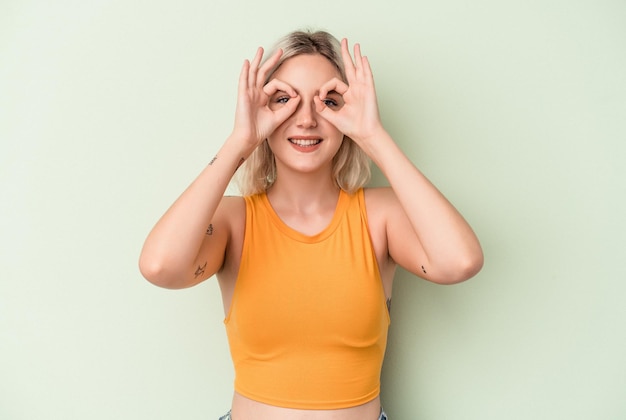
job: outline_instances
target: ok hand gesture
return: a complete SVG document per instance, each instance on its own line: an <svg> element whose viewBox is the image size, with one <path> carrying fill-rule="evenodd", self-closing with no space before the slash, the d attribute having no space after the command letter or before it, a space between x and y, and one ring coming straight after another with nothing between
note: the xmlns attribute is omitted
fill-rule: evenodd
<svg viewBox="0 0 626 420"><path fill-rule="evenodd" d="M347 40L343 39L341 43L342 56L347 80L347 84L336 77L322 86L319 93L319 97L315 98L316 106L319 113L346 135L353 139L360 146L367 151L367 143L378 135L383 129L379 115L372 71L367 57L362 56L359 43L354 45L354 62L350 54ZM324 101L328 93L334 91L343 96L344 104L340 109L334 110L325 106Z"/></svg>
<svg viewBox="0 0 626 420"><path fill-rule="evenodd" d="M260 65L263 54L263 49L259 48L252 62L245 60L239 79L238 90L238 96L233 135L245 140L249 146L256 147L265 139L296 110L300 98L291 86L277 79L273 79L269 83L265 84L268 73L276 64L282 55L282 50L279 50L262 65ZM269 108L269 98L278 91L283 91L292 98L284 105L275 110Z"/></svg>

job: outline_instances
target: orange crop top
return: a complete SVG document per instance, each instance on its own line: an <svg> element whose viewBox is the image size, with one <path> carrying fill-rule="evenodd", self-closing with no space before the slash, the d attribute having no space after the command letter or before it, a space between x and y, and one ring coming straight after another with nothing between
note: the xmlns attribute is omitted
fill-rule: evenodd
<svg viewBox="0 0 626 420"><path fill-rule="evenodd" d="M237 392L251 399L272 405L300 409L333 409L357 406L376 398L380 391L380 377L390 321L378 266L369 235L362 188L353 196L341 191L333 219L324 231L311 237L287 227L274 211L266 195L262 194L246 197L246 224L241 262L230 310L224 321L235 371L235 388Z"/></svg>

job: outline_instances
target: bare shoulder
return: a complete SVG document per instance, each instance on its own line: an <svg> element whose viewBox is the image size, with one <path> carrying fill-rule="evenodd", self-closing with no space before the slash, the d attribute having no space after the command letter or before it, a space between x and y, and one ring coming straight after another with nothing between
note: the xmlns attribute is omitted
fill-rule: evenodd
<svg viewBox="0 0 626 420"><path fill-rule="evenodd" d="M243 197L241 196L229 195L225 195L222 199L220 205L221 206L228 206L233 209L240 208L245 210L245 201Z"/></svg>
<svg viewBox="0 0 626 420"><path fill-rule="evenodd" d="M407 218L395 193L391 187L376 187L374 188L368 188L364 189L365 201L369 227L373 235L379 234L387 237L388 233L388 229L390 221L396 222Z"/></svg>
<svg viewBox="0 0 626 420"><path fill-rule="evenodd" d="M387 253L387 222L389 218L390 210L397 201L395 194L391 188L387 187L376 187L374 188L365 188L364 193L365 203L369 229L377 252L380 256Z"/></svg>
<svg viewBox="0 0 626 420"><path fill-rule="evenodd" d="M414 255L422 256L422 246L395 192L389 187L366 189L365 192L368 220L373 240L384 243L390 258L397 264L405 268L414 268L409 264L414 263ZM410 269L411 272L420 273L414 269Z"/></svg>
<svg viewBox="0 0 626 420"><path fill-rule="evenodd" d="M389 208L393 206L392 202L397 202L394 192L388 187L364 188L365 204L369 231L373 247L377 260L386 294L389 299L392 291L393 277L396 265L390 255L389 244L387 229L389 217Z"/></svg>
<svg viewBox="0 0 626 420"><path fill-rule="evenodd" d="M368 187L364 189L366 199L378 200L387 198L391 196L395 197L395 193L393 191L391 187Z"/></svg>
<svg viewBox="0 0 626 420"><path fill-rule="evenodd" d="M393 208L398 205L398 200L393 190L389 187L376 187L372 188L364 188L365 200L369 219L370 217L383 217Z"/></svg>
<svg viewBox="0 0 626 420"><path fill-rule="evenodd" d="M222 199L218 208L222 211L226 211L245 212L245 201L242 196L226 195Z"/></svg>
<svg viewBox="0 0 626 420"><path fill-rule="evenodd" d="M230 229L235 228L240 224L245 222L245 201L243 197L239 196L224 196L221 201L217 209L213 220L216 223L227 224Z"/></svg>

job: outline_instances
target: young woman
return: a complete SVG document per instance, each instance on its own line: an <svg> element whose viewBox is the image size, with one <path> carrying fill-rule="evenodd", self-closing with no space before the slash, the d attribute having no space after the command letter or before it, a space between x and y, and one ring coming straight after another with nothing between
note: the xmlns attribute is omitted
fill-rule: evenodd
<svg viewBox="0 0 626 420"><path fill-rule="evenodd" d="M397 265L429 281L448 285L466 280L479 272L484 259L478 240L467 222L401 151L381 125L370 64L356 43L351 57L346 39L340 43L327 32L295 32L287 35L264 63L261 47L252 61L245 61L240 76L234 129L214 158L157 223L146 240L140 259L140 271L151 283L168 288L187 288L217 274L226 316L225 324L235 371L235 390L230 412L223 419L248 420L364 420L386 419L380 400L380 373L386 345L393 276ZM391 186L384 188L363 188L368 180L370 158L379 167ZM242 197L223 196L232 178L239 168Z"/></svg>

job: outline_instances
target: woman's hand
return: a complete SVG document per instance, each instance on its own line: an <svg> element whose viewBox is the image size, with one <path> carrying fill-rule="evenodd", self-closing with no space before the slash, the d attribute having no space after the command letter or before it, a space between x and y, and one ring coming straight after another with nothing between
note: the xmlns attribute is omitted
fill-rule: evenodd
<svg viewBox="0 0 626 420"><path fill-rule="evenodd" d="M317 110L322 116L335 126L343 133L351 138L367 152L367 142L376 137L384 130L380 120L372 71L367 57L362 56L359 43L354 45L354 62L350 54L347 40L343 39L341 43L342 56L347 80L347 84L337 78L332 79L321 87L319 94L315 99ZM343 106L333 109L326 106L325 101L329 93L334 91L343 96Z"/></svg>
<svg viewBox="0 0 626 420"><path fill-rule="evenodd" d="M245 140L254 148L264 140L294 112L299 102L300 98L291 86L277 79L273 79L269 83L265 84L268 72L275 66L283 53L280 49L262 65L260 66L263 54L263 49L259 48L252 62L245 60L239 79L238 90L238 96L233 136ZM284 105L275 109L270 109L269 104L270 97L279 91L285 92L290 98Z"/></svg>

